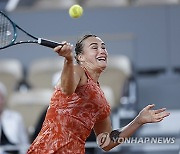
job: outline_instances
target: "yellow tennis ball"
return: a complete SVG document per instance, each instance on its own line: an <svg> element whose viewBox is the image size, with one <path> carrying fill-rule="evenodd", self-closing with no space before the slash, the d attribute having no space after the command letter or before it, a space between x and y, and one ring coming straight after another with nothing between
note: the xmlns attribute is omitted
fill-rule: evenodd
<svg viewBox="0 0 180 154"><path fill-rule="evenodd" d="M83 8L79 5L76 4L76 5L71 6L69 10L69 13L70 17L74 18L78 18L82 16L83 12Z"/></svg>

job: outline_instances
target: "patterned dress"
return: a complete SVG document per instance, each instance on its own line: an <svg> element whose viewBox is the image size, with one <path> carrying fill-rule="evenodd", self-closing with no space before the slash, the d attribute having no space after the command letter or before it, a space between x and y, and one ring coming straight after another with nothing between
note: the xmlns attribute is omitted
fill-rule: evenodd
<svg viewBox="0 0 180 154"><path fill-rule="evenodd" d="M86 69L84 69L88 80L86 84L82 86L77 87L74 93L70 96L65 95L60 89L56 88L51 99L51 102L48 109L44 123L40 132L28 150L27 154L85 154L85 142L95 124L106 118L110 113L110 107L105 98L103 93L98 84L93 81Z"/></svg>

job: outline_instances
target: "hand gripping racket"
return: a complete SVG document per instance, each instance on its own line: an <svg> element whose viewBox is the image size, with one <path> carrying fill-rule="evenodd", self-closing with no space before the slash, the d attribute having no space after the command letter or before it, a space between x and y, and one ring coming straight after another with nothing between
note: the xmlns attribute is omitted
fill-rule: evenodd
<svg viewBox="0 0 180 154"><path fill-rule="evenodd" d="M24 30L15 23L6 15L1 11L0 12L0 49L2 49L15 45L26 43L35 43L44 46L52 48L54 48L59 45L62 45L63 47L63 44L49 40L41 38L38 38L30 34ZM24 38L21 40L19 40L20 38L18 37L20 37L18 32L20 32L20 31L28 37L28 39L27 40L23 40ZM17 37L18 39L19 41L17 41Z"/></svg>

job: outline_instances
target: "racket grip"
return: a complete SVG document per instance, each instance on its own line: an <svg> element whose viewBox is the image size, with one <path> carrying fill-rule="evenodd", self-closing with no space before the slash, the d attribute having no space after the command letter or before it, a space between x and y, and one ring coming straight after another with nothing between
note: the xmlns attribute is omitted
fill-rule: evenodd
<svg viewBox="0 0 180 154"><path fill-rule="evenodd" d="M40 44L40 45L52 48L54 48L60 45L64 45L63 44L49 40L41 38L38 38L38 44Z"/></svg>

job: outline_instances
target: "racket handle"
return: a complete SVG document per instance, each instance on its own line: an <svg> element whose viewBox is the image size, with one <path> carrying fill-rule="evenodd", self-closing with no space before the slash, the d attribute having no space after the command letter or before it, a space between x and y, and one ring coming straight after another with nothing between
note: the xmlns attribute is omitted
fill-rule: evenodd
<svg viewBox="0 0 180 154"><path fill-rule="evenodd" d="M38 38L38 44L40 44L40 45L52 48L54 48L60 45L63 45L60 43L49 40L41 38Z"/></svg>

